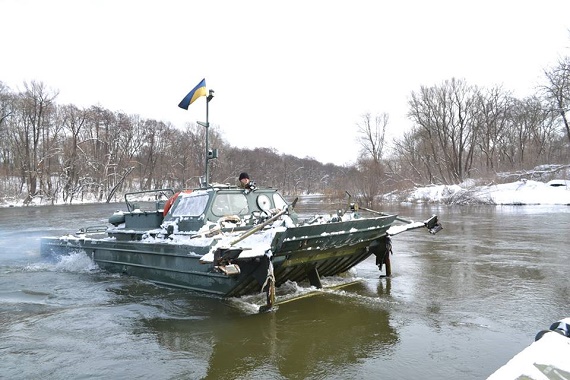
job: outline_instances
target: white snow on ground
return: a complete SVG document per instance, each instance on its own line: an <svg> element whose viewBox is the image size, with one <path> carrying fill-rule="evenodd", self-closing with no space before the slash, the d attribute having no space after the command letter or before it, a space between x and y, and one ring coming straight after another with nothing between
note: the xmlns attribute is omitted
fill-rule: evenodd
<svg viewBox="0 0 570 380"><path fill-rule="evenodd" d="M530 180L523 180L515 182L497 185L481 186L472 186L470 182L460 185L438 185L422 187L417 188L410 192L406 200L410 202L443 203L478 203L502 205L570 205L570 180L557 180L546 183Z"/></svg>
<svg viewBox="0 0 570 380"><path fill-rule="evenodd" d="M408 191L393 192L382 197L384 201L404 201L416 203L477 204L514 205L570 205L570 180L558 179L546 183L532 180L523 180L515 182L495 185L475 186L473 180L469 180L459 185L432 185L421 187ZM0 207L7 207L24 206L23 200L11 199L0 199ZM28 205L50 205L38 197L31 200ZM88 203L96 203L96 199L87 197L82 201L73 200L73 204ZM117 198L121 203L123 198Z"/></svg>

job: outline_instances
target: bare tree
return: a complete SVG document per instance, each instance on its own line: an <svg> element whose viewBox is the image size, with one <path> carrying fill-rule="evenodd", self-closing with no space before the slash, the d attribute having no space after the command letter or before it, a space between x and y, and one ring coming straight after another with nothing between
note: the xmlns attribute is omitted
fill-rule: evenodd
<svg viewBox="0 0 570 380"><path fill-rule="evenodd" d="M442 86L428 88L422 86L418 93L413 93L409 102L410 108L408 116L422 131L421 137L429 144L429 154L427 158L436 169L438 179L445 184L462 182L469 174L473 164L474 142L477 126L474 121L477 110L475 106L475 101L479 91L476 87L470 86L461 80L452 79L444 82Z"/></svg>
<svg viewBox="0 0 570 380"><path fill-rule="evenodd" d="M548 83L544 86L542 88L546 95L547 99L551 102L551 106L561 117L566 133L567 137L570 143L570 123L567 115L570 110L570 57L565 57L558 62L558 65L551 69L544 72Z"/></svg>
<svg viewBox="0 0 570 380"><path fill-rule="evenodd" d="M384 170L382 160L384 155L386 131L389 121L389 115L385 113L377 115L373 118L369 112L362 116L361 122L357 124L358 130L358 141L360 145L360 156L357 161L360 175L354 177L359 185L359 193L361 200L371 207L375 196L382 192L382 184L384 180Z"/></svg>
<svg viewBox="0 0 570 380"><path fill-rule="evenodd" d="M111 111L98 106L93 106L87 110L86 126L82 128L83 132L82 145L85 156L84 169L92 181L92 188L100 202L106 197L110 188L109 181L112 168L115 167L114 158L114 142L116 135L116 115Z"/></svg>
<svg viewBox="0 0 570 380"><path fill-rule="evenodd" d="M546 107L537 97L533 96L520 100L516 100L511 113L512 125L508 133L505 137L503 145L503 152L511 164L511 169L522 169L526 167L532 167L541 163L542 160L551 155L551 147L561 136L557 136L555 125L555 118L553 112Z"/></svg>
<svg viewBox="0 0 570 380"><path fill-rule="evenodd" d="M10 164L13 160L13 156L14 154L11 148L10 137L10 128L8 124L8 119L14 115L15 109L16 96L10 89L1 82L0 83L0 163L3 175L11 175L9 168L12 166Z"/></svg>
<svg viewBox="0 0 570 380"><path fill-rule="evenodd" d="M436 175L432 172L435 168L432 157L430 144L422 136L422 132L419 127L415 126L409 131L403 133L402 137L394 139L394 147L395 155L389 162L391 172L396 174L400 181L410 182L415 185L417 183L433 183L438 182Z"/></svg>
<svg viewBox="0 0 570 380"><path fill-rule="evenodd" d="M389 122L389 115L385 113L378 115L372 121L372 117L370 113L367 113L362 116L361 122L357 124L358 130L358 136L357 138L360 145L362 156L370 158L377 164L380 164L384 152L386 128Z"/></svg>
<svg viewBox="0 0 570 380"><path fill-rule="evenodd" d="M54 101L57 96L57 91L48 90L43 83L33 81L29 84L24 82L25 90L19 100L18 113L14 127L11 132L19 160L22 179L22 186L26 184L28 196L35 196L38 192L38 186L44 174L43 169L47 159L53 154L51 127L53 126L52 119L55 114L55 105Z"/></svg>
<svg viewBox="0 0 570 380"><path fill-rule="evenodd" d="M475 139L479 152L481 164L485 173L492 173L499 169L501 161L501 145L504 141L506 134L508 134L511 123L510 113L513 106L513 100L509 93L505 92L501 87L495 87L477 94L475 101L475 106L478 110L476 122L478 126L477 129L478 133Z"/></svg>
<svg viewBox="0 0 570 380"><path fill-rule="evenodd" d="M87 114L86 110L82 110L73 105L60 106L61 121L67 133L67 139L65 143L65 148L62 153L63 158L61 174L63 181L62 193L64 202L71 202L76 195L81 191L80 176L80 172L86 173L84 166L85 161L84 156L81 151L80 142L80 133L85 124Z"/></svg>

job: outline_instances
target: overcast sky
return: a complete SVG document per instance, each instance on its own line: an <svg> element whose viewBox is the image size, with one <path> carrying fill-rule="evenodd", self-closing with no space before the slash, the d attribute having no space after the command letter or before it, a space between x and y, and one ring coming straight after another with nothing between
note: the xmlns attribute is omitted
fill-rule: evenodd
<svg viewBox="0 0 570 380"><path fill-rule="evenodd" d="M555 64L559 57L570 55L570 0L488 0L310 1L162 0L0 0L0 80L15 90L22 90L24 81L40 81L59 92L58 103L87 107L97 104L111 110L169 122L181 128L188 122L205 121L206 99L201 97L185 111L177 107L181 99L203 78L216 95L210 103L209 121L220 128L227 143L240 147L272 147L279 152L340 164L352 163L358 158L357 125L365 113L390 115L389 134L394 137L411 126L405 116L409 95L423 85L434 86L454 77L479 86L502 85L520 98L533 93L544 69Z"/></svg>

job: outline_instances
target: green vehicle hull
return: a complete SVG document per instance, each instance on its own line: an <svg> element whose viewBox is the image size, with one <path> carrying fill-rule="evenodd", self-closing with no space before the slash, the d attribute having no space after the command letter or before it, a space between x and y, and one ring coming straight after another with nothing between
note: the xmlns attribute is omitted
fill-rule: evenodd
<svg viewBox="0 0 570 380"><path fill-rule="evenodd" d="M411 228L426 226L435 234L433 227L441 228L435 215L425 223L410 223L394 215L372 212L372 217L363 218L354 204L345 212L329 217L318 216L300 223L294 209L296 199L291 205L274 189L243 189L227 185L219 185L176 193L167 189L155 190L155 209L142 211L135 200L146 192L130 193L125 196L127 211L117 213L109 218L110 225L80 229L75 235L41 238L41 255L51 258L80 251L86 253L101 269L137 277L159 284L224 297L236 297L263 292L267 294L267 308L275 304L275 288L289 281L298 283L307 282L314 287L321 288L321 277L338 276L375 254L379 269L386 265L386 275L390 275L389 255L391 251L390 228L395 221L405 222ZM167 201L157 197L169 197Z"/></svg>
<svg viewBox="0 0 570 380"><path fill-rule="evenodd" d="M276 233L271 243L271 255L266 255L231 259L231 264L239 267L239 274L221 272L215 262L203 262L201 258L211 250L211 246L185 244L174 244L170 242L148 242L136 240L123 240L104 238L77 237L43 238L41 242L41 251L43 256L53 256L79 251L85 252L101 268L114 273L120 273L148 280L158 284L227 297L241 296L261 292L271 264L276 287L288 281L300 282L307 281L320 288L320 276L335 276L347 271L374 254L382 262L389 249L389 238L386 232L394 220L395 216L383 216L350 221L294 227Z"/></svg>

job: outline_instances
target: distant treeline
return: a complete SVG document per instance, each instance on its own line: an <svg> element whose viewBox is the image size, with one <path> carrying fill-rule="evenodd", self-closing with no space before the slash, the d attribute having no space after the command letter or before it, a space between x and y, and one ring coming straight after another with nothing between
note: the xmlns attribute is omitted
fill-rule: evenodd
<svg viewBox="0 0 570 380"><path fill-rule="evenodd" d="M499 87L487 89L469 85L465 81L453 79L446 81L441 86L423 87L411 94L408 116L415 126L394 142L394 153L390 168L392 172L397 173L403 178L413 178L421 183L432 183L455 184L470 178L483 178L507 171L515 171L546 164L560 164L569 163L570 153L570 130L568 124L570 105L570 61L566 60L546 75L547 83L539 88L535 95L522 99L515 98L507 91Z"/></svg>
<svg viewBox="0 0 570 380"><path fill-rule="evenodd" d="M364 115L356 124L355 138L360 142L362 149L354 165L342 166L321 163L311 157L301 158L279 153L270 148L240 149L223 140L217 127L209 127L209 147L219 149L219 158L210 161L210 182L235 184L240 171L247 171L259 185L279 188L287 195L321 193L343 198L347 192L368 203L378 194L415 185L460 183L471 178L493 178L502 172L520 171L544 164L570 164L570 133L567 116L570 105L570 60L566 58L545 73L545 83L537 89L536 95L519 100L500 87L485 89L454 78L432 87L422 87L410 95L408 116L413 126L393 141L385 141L386 130L402 127L390 125L388 114ZM190 123L180 129L168 122L145 119L95 106L84 108L56 103L57 91L49 89L41 82L24 83L24 91L14 91L0 81L0 191L2 195L23 198L42 197L46 203L57 201L71 202L89 196L104 202L117 198L124 192L157 188L193 188L200 184L199 178L204 175L205 128Z"/></svg>
<svg viewBox="0 0 570 380"><path fill-rule="evenodd" d="M57 92L49 89L41 82L24 83L24 92L14 92L0 82L0 173L2 194L20 197L41 197L48 202L58 200L70 202L94 195L101 201L111 200L127 191L145 190L155 188L193 188L198 186L205 170L205 128L189 123L182 130L167 122L143 119L139 116L110 111L99 106L79 108L74 105L61 105L56 102ZM339 178L343 178L348 169L330 164L324 165L313 159L280 154L271 149L242 149L231 146L221 138L218 128L209 127L209 146L220 150L219 158L210 161L210 182L236 184L240 172L247 171L259 185L278 187L288 194L324 192Z"/></svg>

